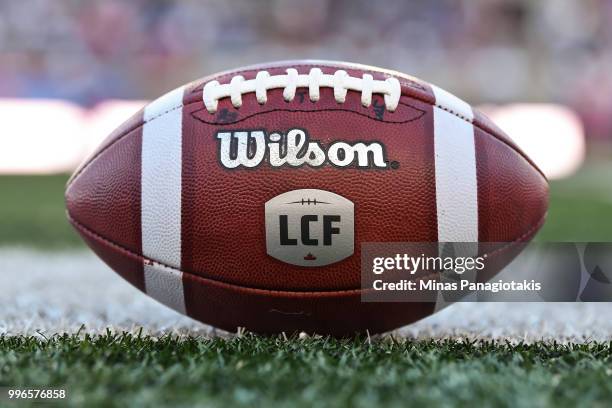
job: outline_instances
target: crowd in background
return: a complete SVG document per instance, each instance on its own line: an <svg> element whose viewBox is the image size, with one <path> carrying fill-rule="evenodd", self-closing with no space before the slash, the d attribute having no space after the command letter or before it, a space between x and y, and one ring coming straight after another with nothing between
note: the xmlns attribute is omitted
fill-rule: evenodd
<svg viewBox="0 0 612 408"><path fill-rule="evenodd" d="M474 103L500 103L522 101L563 103L573 107L584 119L589 137L612 139L612 0L465 0L461 1L347 0L112 0L96 1L62 0L0 1L0 97L39 97L64 98L89 106L109 98L150 98L189 80L223 69L271 60L305 58L338 59L381 66L409 73L444 87Z"/></svg>

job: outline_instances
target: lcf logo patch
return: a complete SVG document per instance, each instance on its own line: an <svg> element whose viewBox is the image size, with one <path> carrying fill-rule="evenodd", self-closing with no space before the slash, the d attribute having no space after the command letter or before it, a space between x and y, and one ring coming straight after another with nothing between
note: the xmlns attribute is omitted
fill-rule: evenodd
<svg viewBox="0 0 612 408"><path fill-rule="evenodd" d="M279 260L290 264L302 266L323 266L337 262L353 254L354 250L354 204L349 200L337 194L328 191L315 189L301 189L287 192L274 197L265 204L266 246L269 255Z"/></svg>

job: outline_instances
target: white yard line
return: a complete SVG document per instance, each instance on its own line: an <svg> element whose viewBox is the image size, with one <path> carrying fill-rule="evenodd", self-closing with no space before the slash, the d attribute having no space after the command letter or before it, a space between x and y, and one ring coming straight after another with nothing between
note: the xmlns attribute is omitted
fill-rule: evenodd
<svg viewBox="0 0 612 408"><path fill-rule="evenodd" d="M223 334L179 314L147 297L120 278L88 251L71 251L57 252L37 251L25 248L0 248L0 334L35 334L39 332L46 336L62 332L74 333L84 324L84 332L99 333L107 329L135 331L143 327L143 332L158 335L167 333L201 335ZM463 303L452 306L429 318L397 331L398 335L421 338L448 338L493 339L517 341L551 340L580 342L612 339L612 303L573 304L569 303L553 303L549 304Z"/></svg>

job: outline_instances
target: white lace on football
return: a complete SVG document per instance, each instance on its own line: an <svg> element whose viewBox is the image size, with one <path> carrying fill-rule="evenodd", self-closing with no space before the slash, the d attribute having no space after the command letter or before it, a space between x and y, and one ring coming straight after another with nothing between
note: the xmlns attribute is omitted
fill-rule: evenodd
<svg viewBox="0 0 612 408"><path fill-rule="evenodd" d="M295 97L297 88L308 88L309 99L314 102L320 100L320 87L333 88L335 100L339 103L343 103L349 90L361 92L361 102L364 107L369 107L372 102L372 94L383 94L387 111L393 112L397 108L401 94L401 89L399 81L392 77L385 80L375 80L371 74L363 74L363 78L351 77L345 70L337 70L333 75L325 74L318 68L312 68L308 74L299 74L297 70L293 68L286 69L286 75L271 75L266 71L259 71L254 79L247 80L241 75L234 76L228 84L221 85L218 81L211 81L205 84L203 90L203 102L210 113L216 112L219 99L230 97L233 106L239 108L242 104L242 94L255 92L258 103L263 104L267 102L267 90L283 88L283 98L290 103Z"/></svg>

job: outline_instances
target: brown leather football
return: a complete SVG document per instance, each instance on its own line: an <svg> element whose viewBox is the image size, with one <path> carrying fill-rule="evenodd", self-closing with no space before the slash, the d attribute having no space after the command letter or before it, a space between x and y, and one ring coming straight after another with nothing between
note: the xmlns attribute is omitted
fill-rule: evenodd
<svg viewBox="0 0 612 408"><path fill-rule="evenodd" d="M361 302L360 262L362 242L495 242L518 243L530 240L543 223L547 209L548 186L546 178L531 160L485 116L446 91L405 74L357 64L320 61L295 61L254 66L228 71L189 83L155 100L112 133L70 179L65 193L69 220L90 247L123 278L157 300L200 321L229 331L242 327L260 334L301 331L335 335L388 331L432 314L436 305L432 302Z"/></svg>

